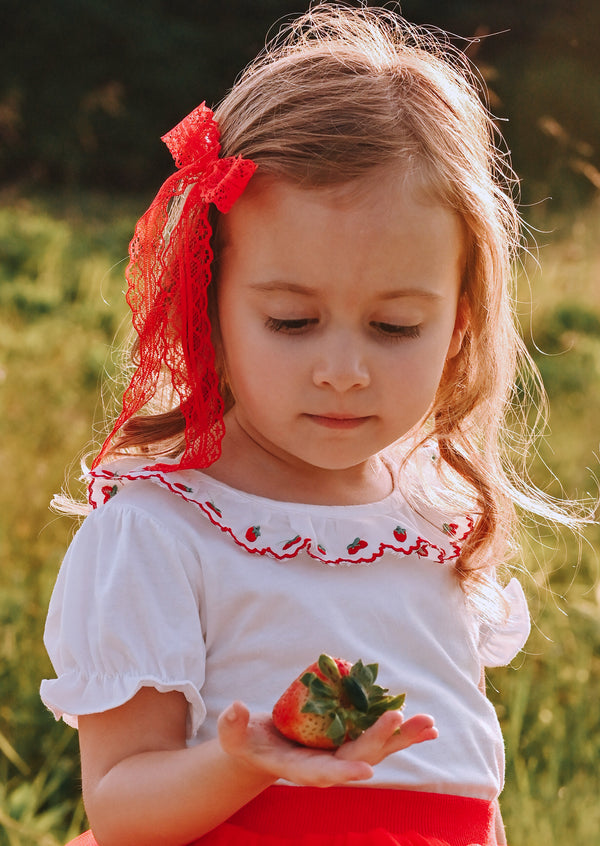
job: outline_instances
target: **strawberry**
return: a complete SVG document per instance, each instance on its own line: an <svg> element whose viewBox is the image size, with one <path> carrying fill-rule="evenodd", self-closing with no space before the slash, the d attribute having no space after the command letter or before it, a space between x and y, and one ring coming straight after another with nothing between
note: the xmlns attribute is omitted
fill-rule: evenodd
<svg viewBox="0 0 600 846"><path fill-rule="evenodd" d="M394 529L393 533L396 540L400 542L404 542L407 537L407 533L405 529L399 525Z"/></svg>
<svg viewBox="0 0 600 846"><path fill-rule="evenodd" d="M347 550L349 554L356 554L362 549L368 546L368 543L363 539L356 537L352 543L347 546Z"/></svg>
<svg viewBox="0 0 600 846"><path fill-rule="evenodd" d="M261 534L260 530L260 526L250 526L247 530L245 534L246 539L251 542L255 542Z"/></svg>
<svg viewBox="0 0 600 846"><path fill-rule="evenodd" d="M273 722L282 735L305 746L322 749L335 749L346 741L355 739L387 710L398 710L403 706L405 695L389 696L387 689L375 684L378 671L378 664L365 665L359 660L353 665L347 661L322 654L317 662L308 667L287 689L275 704L272 714Z"/></svg>
<svg viewBox="0 0 600 846"><path fill-rule="evenodd" d="M101 489L103 496L103 502L105 505L108 501L110 499L117 494L118 490L117 485L104 485Z"/></svg>
<svg viewBox="0 0 600 846"><path fill-rule="evenodd" d="M211 501L206 501L204 504L215 513L220 517L222 517L222 513L220 509Z"/></svg>
<svg viewBox="0 0 600 846"><path fill-rule="evenodd" d="M293 546L300 542L301 538L300 534L296 536L289 540L285 543L284 544L281 551L285 551L289 549Z"/></svg>

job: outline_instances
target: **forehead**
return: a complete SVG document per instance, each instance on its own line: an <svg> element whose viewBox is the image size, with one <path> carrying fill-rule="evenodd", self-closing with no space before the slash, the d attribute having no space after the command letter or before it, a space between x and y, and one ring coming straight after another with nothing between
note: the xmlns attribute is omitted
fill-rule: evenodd
<svg viewBox="0 0 600 846"><path fill-rule="evenodd" d="M405 208L410 207L421 217L430 217L433 225L435 218L454 218L459 223L458 216L434 196L434 192L417 177L402 171L395 173L389 168L373 168L363 177L339 184L313 186L296 182L291 179L260 174L254 176L230 212L221 216L219 223L220 240L223 246L231 246L231 235L248 226L267 222L275 228L283 215L290 214L300 226L305 223L304 212L321 217L329 213L345 218L349 223L355 223L355 219L362 219L367 224L369 218L375 217L380 223L393 222Z"/></svg>
<svg viewBox="0 0 600 846"><path fill-rule="evenodd" d="M444 276L456 277L462 259L463 243L461 223L457 215L429 198L405 177L390 175L389 170L368 178L339 185L315 188L302 186L287 180L265 177L253 179L232 209L221 221L221 257L224 269L236 271L257 282L270 278L309 284L322 284L324 277L330 280L350 280L383 286L405 280L407 284Z"/></svg>

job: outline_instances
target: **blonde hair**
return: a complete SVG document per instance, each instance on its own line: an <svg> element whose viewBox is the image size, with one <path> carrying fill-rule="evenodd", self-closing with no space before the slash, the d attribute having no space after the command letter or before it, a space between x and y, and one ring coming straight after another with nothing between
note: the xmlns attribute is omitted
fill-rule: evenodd
<svg viewBox="0 0 600 846"><path fill-rule="evenodd" d="M463 54L452 48L442 35L413 27L390 10L318 4L283 30L244 72L214 112L221 131L222 155L242 155L258 164L259 173L290 180L306 188L343 184L367 176L374 168L388 167L408 175L433 200L456 212L462 222L465 241L465 260L461 294L469 319L461 350L446 366L428 422L419 435L420 443L435 442L441 459L439 474L454 505L467 503L478 517L457 564L457 572L464 582L477 582L481 574L506 556L507 539L515 522L515 501L536 513L561 518L561 512L507 471L503 440L507 414L513 414L516 377L520 363L524 385L538 385L536 372L517 331L511 301L512 262L520 243L519 219L511 193L514 180L504 155L496 146L496 129L482 100L482 88ZM115 447L163 454L181 450L184 422L177 407L160 414L130 419ZM218 213L211 210L215 231L215 281L218 285ZM226 405L233 403L226 382L222 383Z"/></svg>

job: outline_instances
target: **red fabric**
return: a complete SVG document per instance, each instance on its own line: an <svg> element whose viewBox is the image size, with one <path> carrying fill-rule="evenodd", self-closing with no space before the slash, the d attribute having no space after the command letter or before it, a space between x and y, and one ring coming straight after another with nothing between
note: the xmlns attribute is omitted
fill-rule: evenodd
<svg viewBox="0 0 600 846"><path fill-rule="evenodd" d="M267 790L211 832L194 842L193 846L497 846L494 830L494 803L478 799L450 795L388 789L354 788L304 788L276 786ZM68 846L97 846L87 833Z"/></svg>
<svg viewBox="0 0 600 846"><path fill-rule="evenodd" d="M130 261L126 273L128 284L127 301L133 312L132 324L139 336L139 359L132 379L124 394L122 411L92 466L101 462L114 438L125 422L144 407L160 390L175 391L185 419L185 450L179 463L159 465L164 472L193 467L206 467L218 458L224 430L222 419L223 405L219 392L207 308L207 288L211 279L212 250L210 244L211 229L208 219L208 205L213 202L220 212L227 213L243 191L256 168L253 162L237 157L219 158L219 129L209 108L203 103L163 138L179 170L165 181L150 207L137 224L129 249Z"/></svg>

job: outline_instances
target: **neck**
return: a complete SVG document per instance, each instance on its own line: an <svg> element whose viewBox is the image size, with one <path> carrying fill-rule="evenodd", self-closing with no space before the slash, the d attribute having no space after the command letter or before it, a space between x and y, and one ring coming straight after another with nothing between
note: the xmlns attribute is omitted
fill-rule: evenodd
<svg viewBox="0 0 600 846"><path fill-rule="evenodd" d="M338 469L320 468L267 450L241 426L233 414L226 416L226 433L223 440L221 457L204 472L214 478L239 490L256 495L280 501L322 505L356 505L379 501L391 493L393 482L389 468L379 454L355 466Z"/></svg>

